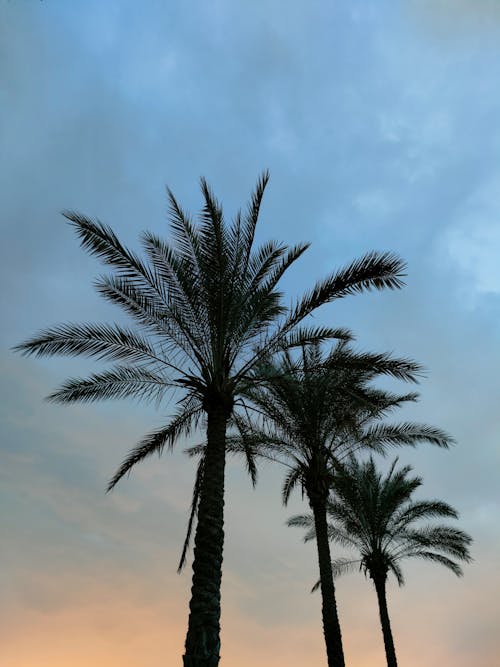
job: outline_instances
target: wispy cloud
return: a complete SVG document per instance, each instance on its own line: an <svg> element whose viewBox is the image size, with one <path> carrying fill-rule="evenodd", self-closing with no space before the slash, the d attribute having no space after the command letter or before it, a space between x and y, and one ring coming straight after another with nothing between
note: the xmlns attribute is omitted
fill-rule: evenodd
<svg viewBox="0 0 500 667"><path fill-rule="evenodd" d="M456 213L452 222L443 234L442 245L449 257L463 273L468 285L475 291L484 294L500 294L500 178L498 177L487 181L471 194Z"/></svg>

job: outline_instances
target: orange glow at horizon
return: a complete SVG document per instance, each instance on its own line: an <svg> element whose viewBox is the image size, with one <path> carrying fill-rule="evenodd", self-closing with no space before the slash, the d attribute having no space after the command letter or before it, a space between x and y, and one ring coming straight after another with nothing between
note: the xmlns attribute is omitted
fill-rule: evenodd
<svg viewBox="0 0 500 667"><path fill-rule="evenodd" d="M187 610L186 600L176 590L171 598L165 588L165 600L161 600L160 590L151 600L106 586L96 585L88 590L73 591L72 604L51 608L26 610L17 605L2 627L1 667L90 667L159 667L163 665L181 665ZM317 617L303 624L281 622L266 624L249 617L235 606L235 598L231 593L223 612L222 655L220 665L230 667L297 667L307 665L326 665L319 609L319 597L315 602ZM393 588L391 592L396 645L401 662L407 667L418 667L429 662L429 655L439 666L466 665L467 661L456 661L458 656L466 657L458 646L450 646L448 637L437 643L439 635L435 627L427 627L426 610L417 599L418 608L413 608L407 596ZM385 661L374 595L367 598L358 597L359 607L353 604L343 611L346 663L351 667L383 667ZM433 597L432 591L426 591L433 613L440 612L446 607L446 599ZM483 656L480 664L485 667L494 667L494 653ZM363 588L354 585L353 596ZM461 604L474 603L466 597ZM422 634L425 629L425 642Z"/></svg>

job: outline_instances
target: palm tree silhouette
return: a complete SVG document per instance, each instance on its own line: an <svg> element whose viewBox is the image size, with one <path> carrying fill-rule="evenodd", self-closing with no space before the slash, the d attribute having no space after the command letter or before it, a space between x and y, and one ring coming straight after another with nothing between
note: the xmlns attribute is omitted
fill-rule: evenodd
<svg viewBox="0 0 500 667"><path fill-rule="evenodd" d="M344 666L344 660L340 625L337 611L329 545L326 509L336 463L350 452L363 448L384 452L388 447L427 441L446 448L451 439L440 430L422 424L381 424L377 421L404 402L416 399L416 394L397 395L375 389L369 384L377 375L386 374L403 380L414 380L419 370L419 365L404 359L396 359L384 354L354 353L345 342L340 342L327 354L323 354L319 344L302 345L299 359L286 350L272 362L268 360L257 372L269 381L258 386L251 385L245 393L250 408L263 419L259 427L256 422L237 418L235 424L241 434L228 437L228 451L245 453L251 474L255 474L255 457L281 462L288 468L283 487L282 498L285 505L294 487L300 484L313 512L322 594L322 620L329 667ZM187 450L192 455L204 455L204 446L200 445ZM192 506L192 517L196 510L196 491Z"/></svg>
<svg viewBox="0 0 500 667"><path fill-rule="evenodd" d="M342 545L355 548L361 554L359 559L340 558L332 562L333 573L337 576L358 566L372 579L376 591L388 667L397 667L397 663L386 598L386 583L389 572L393 573L400 585L405 584L400 562L408 558L420 558L442 564L458 576L463 574L461 567L456 561L470 562L469 546L472 540L465 532L446 525L420 524L424 520L436 518L458 518L456 510L446 503L438 500L413 500L413 492L423 484L419 476L410 477L411 465L396 469L397 458L385 476L378 471L372 458L362 463L352 456L335 475L332 498L328 504L328 514L330 521L328 528L329 538ZM288 525L310 528L304 539L312 539L316 533L312 516L296 516L289 520Z"/></svg>
<svg viewBox="0 0 500 667"><path fill-rule="evenodd" d="M293 347L301 342L347 337L345 330L300 324L320 305L370 289L401 288L404 263L391 253L369 253L319 282L292 306L286 307L277 285L287 269L306 251L308 243L290 247L272 241L254 249L254 236L263 195L269 177L266 171L259 179L245 213L239 213L230 225L224 220L222 208L204 179L200 180L204 204L196 225L183 210L169 189L171 244L146 231L141 238L146 260L124 247L110 227L75 212L65 212L85 249L102 260L112 270L112 274L98 279L95 287L104 298L121 307L135 321L135 328L104 324L64 324L44 330L16 347L28 356L81 355L119 362L112 368L85 378L68 379L49 399L63 403L130 397L160 401L166 392L180 393L179 408L167 425L147 435L130 452L109 483L109 490L138 463L189 435L203 417L207 438L204 473L199 493L198 521L195 538L192 588L184 667L215 667L219 663L220 635L220 588L222 571L225 446L227 425L242 389L259 380L251 373L261 360L279 347Z"/></svg>

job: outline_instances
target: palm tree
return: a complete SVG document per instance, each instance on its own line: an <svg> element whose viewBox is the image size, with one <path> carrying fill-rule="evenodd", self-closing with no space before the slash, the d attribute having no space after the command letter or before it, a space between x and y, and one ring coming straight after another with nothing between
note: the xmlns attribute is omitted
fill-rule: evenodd
<svg viewBox="0 0 500 667"><path fill-rule="evenodd" d="M331 301L370 289L401 288L404 263L391 253L368 253L315 285L306 295L287 309L277 285L285 272L305 251L309 244L288 246L271 241L254 250L254 238L261 202L268 179L267 171L259 179L246 212L237 214L231 225L224 220L222 208L203 178L201 183L204 205L196 225L183 210L169 189L171 244L146 231L141 238L146 260L124 247L110 227L73 211L63 213L75 229L83 247L110 267L113 274L97 279L96 288L104 298L121 307L135 321L136 328L103 324L64 324L42 331L16 348L29 356L82 355L120 362L116 366L86 378L68 379L49 399L63 403L130 397L161 400L166 392L180 393L179 408L168 424L147 435L130 452L109 483L109 490L137 463L167 447L171 449L179 438L188 436L204 418L207 442L195 540L191 602L184 660L185 667L215 667L219 661L220 638L220 590L223 547L223 519L226 428L243 386L247 387L254 368L278 347L292 347L302 342L346 337L346 331L329 327L300 326L316 308Z"/></svg>
<svg viewBox="0 0 500 667"><path fill-rule="evenodd" d="M435 518L458 518L456 510L446 503L438 500L413 500L413 492L422 485L421 477L410 477L411 465L396 470L397 458L385 476L378 471L372 458L361 463L351 456L346 465L336 474L333 486L334 494L328 505L328 515L331 520L328 529L330 539L343 545L355 548L360 554L360 559L341 558L331 563L336 576L358 566L372 579L377 594L380 620L382 629L388 667L397 667L397 663L386 598L386 583L389 572L393 573L400 585L405 584L400 562L407 558L420 558L442 564L458 576L463 574L461 567L456 561L470 562L469 546L472 540L465 532L446 525L420 524L425 520ZM312 516L299 516L291 519L287 524L309 528L306 540L314 536L315 528Z"/></svg>
<svg viewBox="0 0 500 667"><path fill-rule="evenodd" d="M377 420L406 401L415 400L416 394L395 395L375 389L368 383L378 375L385 373L404 380L414 380L419 370L418 364L384 355L354 353L344 342L340 342L325 356L317 343L302 346L300 359L295 358L289 351L284 351L273 365L268 361L264 369L256 369L263 375L268 374L269 381L259 386L251 385L245 393L249 406L262 417L261 427L237 417L235 424L241 435L228 438L228 451L243 451L248 458L259 457L280 462L289 468L283 485L282 498L285 506L294 487L299 484L305 493L313 513L322 593L322 620L329 667L344 666L344 660L340 625L337 610L328 537L326 509L336 463L348 453L362 447L384 452L391 445L414 444L425 440L446 448L451 439L438 429L418 424L379 424ZM190 454L203 454L203 445L189 449ZM193 498L192 511L196 512L196 498Z"/></svg>

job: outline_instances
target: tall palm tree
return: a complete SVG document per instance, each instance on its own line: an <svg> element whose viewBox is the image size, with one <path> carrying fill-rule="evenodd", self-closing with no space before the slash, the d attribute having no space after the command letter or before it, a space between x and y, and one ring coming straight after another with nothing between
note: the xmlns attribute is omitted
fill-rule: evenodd
<svg viewBox="0 0 500 667"><path fill-rule="evenodd" d="M321 584L323 628L329 667L343 667L344 661L341 632L337 610L328 537L326 509L336 463L348 453L363 447L383 452L390 446L428 441L447 447L451 439L440 430L421 424L380 424L376 421L406 401L415 400L416 394L395 395L375 389L369 384L377 375L386 374L405 380L414 380L420 368L413 362L384 355L354 353L343 341L325 355L317 343L302 345L299 359L286 350L272 363L268 361L264 369L256 371L270 379L259 386L251 385L244 394L250 405L262 418L261 426L235 418L241 435L228 439L228 451L243 450L246 456L261 457L282 463L288 468L283 487L282 498L285 505L294 487L300 485L308 500L313 513ZM203 454L203 446L198 446L190 449L190 454ZM192 506L196 511L196 498Z"/></svg>
<svg viewBox="0 0 500 667"><path fill-rule="evenodd" d="M308 243L290 247L272 241L254 249L255 230L268 175L266 171L259 179L246 212L237 214L232 224L225 221L222 208L204 179L201 183L204 205L196 225L183 210L169 190L171 243L147 231L142 237L145 260L124 247L110 227L73 211L64 214L74 228L84 248L111 268L113 274L97 279L96 288L104 298L121 307L135 321L135 328L104 324L63 324L43 331L16 347L26 355L82 355L120 362L116 366L87 378L68 379L50 398L61 403L130 397L161 400L166 392L177 392L180 407L167 425L149 434L130 452L109 483L109 490L137 463L188 435L204 419L207 441L195 539L192 588L184 667L214 667L219 663L220 635L220 592L223 540L225 445L227 424L243 387L247 387L256 364L279 347L292 347L300 342L346 337L346 331L329 327L300 326L317 307L363 290L401 287L404 263L391 253L369 253L319 282L292 306L286 307L277 286L284 273L307 249Z"/></svg>
<svg viewBox="0 0 500 667"><path fill-rule="evenodd" d="M426 519L459 517L456 510L446 503L438 500L414 500L412 496L422 483L421 477L410 476L411 465L396 469L397 458L385 476L378 471L372 458L362 463L352 456L336 475L333 484L334 494L328 505L328 514L331 521L328 528L329 538L343 545L355 548L361 554L358 559L341 558L332 563L334 574L339 575L358 566L372 579L376 591L388 667L397 667L397 663L386 598L386 583L389 572L393 573L400 585L405 584L400 562L407 558L420 558L442 564L458 576L464 574L457 561L470 562L469 546L472 540L467 533L447 525L422 524ZM287 524L310 528L305 539L311 539L315 532L313 517L298 516L291 519Z"/></svg>

